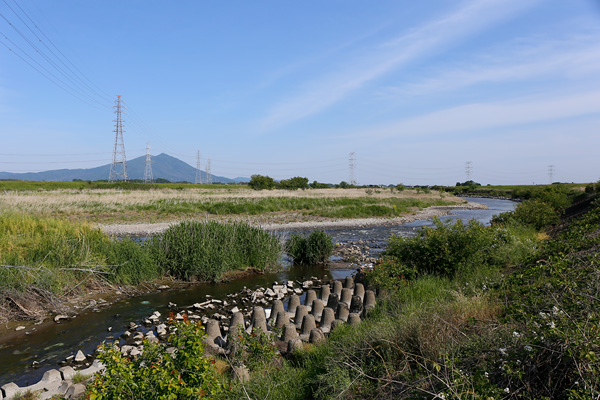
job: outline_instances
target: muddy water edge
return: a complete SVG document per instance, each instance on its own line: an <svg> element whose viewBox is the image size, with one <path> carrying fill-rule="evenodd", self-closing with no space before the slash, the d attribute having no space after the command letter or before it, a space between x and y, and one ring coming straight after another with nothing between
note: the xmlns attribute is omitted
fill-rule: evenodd
<svg viewBox="0 0 600 400"><path fill-rule="evenodd" d="M416 221L405 225L377 227L326 230L344 249L353 246L362 248L362 256L336 255L331 267L315 266L290 266L277 273L257 274L218 284L195 284L180 288L150 293L124 299L109 305L103 305L99 299L92 303L81 305L89 310L68 321L60 323L49 322L26 328L26 334L15 335L8 340L0 340L0 385L11 382L24 386L38 382L46 370L59 367L61 361L81 350L86 354L92 354L100 342L116 338L125 331L130 322L138 323L156 310L164 316L170 312L169 303L175 303L183 308L205 300L207 295L217 299L225 299L228 294L239 292L245 287L252 289L270 286L276 281L281 282L290 280L300 282L315 277L321 279L340 279L352 274L360 263L379 255L390 235L413 236L422 226L432 223L429 221ZM489 223L493 215L513 209L516 203L509 200L470 198L468 200L488 205L487 210L457 210L442 219L467 221L474 218L485 224Z"/></svg>

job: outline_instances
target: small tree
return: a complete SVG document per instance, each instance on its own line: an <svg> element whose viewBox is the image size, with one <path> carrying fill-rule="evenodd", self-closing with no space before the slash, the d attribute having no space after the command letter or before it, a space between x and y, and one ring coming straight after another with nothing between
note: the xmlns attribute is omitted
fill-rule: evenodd
<svg viewBox="0 0 600 400"><path fill-rule="evenodd" d="M273 189L275 185L275 181L270 177L256 174L251 176L251 180L248 184L252 189L257 190L270 189L268 190Z"/></svg>

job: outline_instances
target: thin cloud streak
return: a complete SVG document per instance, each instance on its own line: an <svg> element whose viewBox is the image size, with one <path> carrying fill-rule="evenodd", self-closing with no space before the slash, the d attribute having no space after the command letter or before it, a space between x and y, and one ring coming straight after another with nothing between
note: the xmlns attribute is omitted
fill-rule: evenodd
<svg viewBox="0 0 600 400"><path fill-rule="evenodd" d="M509 3L505 0L484 0L470 2L457 11L447 15L395 40L387 42L373 48L371 53L362 54L357 60L346 60L345 65L354 65L352 67L311 83L299 94L285 100L273 107L260 124L266 130L281 126L318 113L340 101L368 83L401 66L427 56L442 47L446 50L460 42L463 38L494 26L509 17L528 9L540 0L516 1Z"/></svg>
<svg viewBox="0 0 600 400"><path fill-rule="evenodd" d="M591 114L600 113L600 91L592 91L588 92L566 95L559 93L534 99L516 99L512 101L494 102L462 105L404 120L378 128L369 129L356 136L367 137L371 140L398 137L423 136L444 134L456 132L467 132L477 130L489 130L500 127L538 122L544 122Z"/></svg>
<svg viewBox="0 0 600 400"><path fill-rule="evenodd" d="M458 68L447 67L437 76L426 79L420 82L403 85L386 89L382 96L391 95L395 97L433 94L442 91L450 91L485 83L500 83L504 82L546 78L550 76L557 76L563 78L578 77L590 75L596 76L600 66L600 45L596 45L600 41L600 37L596 37L595 42L582 44L577 40L562 44L560 50L552 46L545 46L541 49L530 49L530 54L526 55L514 53L506 54L503 58L488 62L474 60Z"/></svg>

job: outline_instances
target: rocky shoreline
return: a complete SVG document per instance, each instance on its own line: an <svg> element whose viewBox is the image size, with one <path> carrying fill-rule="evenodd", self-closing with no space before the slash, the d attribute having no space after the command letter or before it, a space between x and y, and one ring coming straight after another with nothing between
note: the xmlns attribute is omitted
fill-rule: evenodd
<svg viewBox="0 0 600 400"><path fill-rule="evenodd" d="M237 329L243 329L249 334L259 330L265 333L276 346L280 354L285 355L303 347L305 343L315 343L323 340L337 326L344 324L355 325L360 323L375 305L377 293L349 276L343 280L329 281L313 277L305 281L295 281L275 282L267 288L262 287L255 290L246 289L230 294L223 300L207 295L204 301L181 307L173 303L169 304L174 320L190 319L202 322L206 329L205 352L211 356L232 356L236 342L230 338L238 336ZM0 400L29 393L40 399L48 399L58 395L68 399L81 398L95 373L101 373L104 367L94 356L78 350L76 355L70 356L62 362L62 368L47 370L39 382L22 388L12 382L0 386ZM141 321L130 322L123 332L110 335L105 339L115 344L124 357L135 357L143 353L145 342L163 342L168 347L167 337L173 333L167 320L161 318L161 312L155 311ZM248 380L248 371L242 364L231 371L234 379ZM177 348L167 348L168 353L176 354ZM113 327L107 327L108 333L113 331Z"/></svg>

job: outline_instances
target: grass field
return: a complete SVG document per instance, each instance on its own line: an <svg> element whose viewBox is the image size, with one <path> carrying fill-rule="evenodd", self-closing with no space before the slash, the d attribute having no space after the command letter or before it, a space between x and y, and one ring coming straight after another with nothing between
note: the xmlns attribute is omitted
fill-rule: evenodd
<svg viewBox="0 0 600 400"><path fill-rule="evenodd" d="M206 187L186 185L184 189L171 188L167 186L149 190L95 189L60 188L60 182L58 188L49 190L44 189L20 190L5 190L0 196L0 212L10 211L40 217L66 217L70 219L104 223L133 222L155 222L188 219L238 220L250 217L263 221L282 220L286 222L309 219L383 217L393 217L430 206L458 204L464 201L449 194L432 191L427 193L413 190L367 189L317 189L293 191L285 190L257 191L238 186Z"/></svg>

